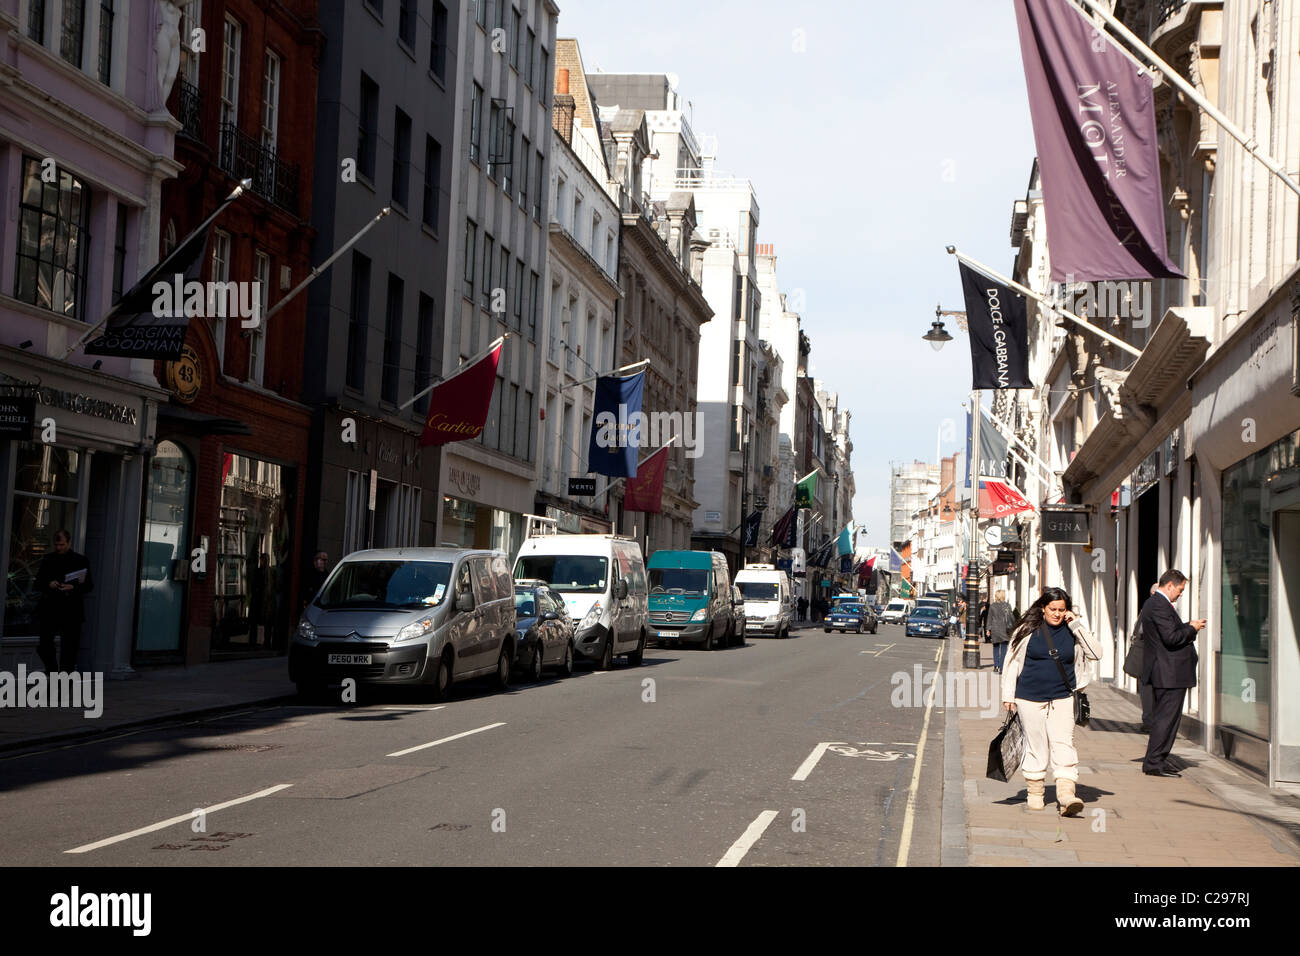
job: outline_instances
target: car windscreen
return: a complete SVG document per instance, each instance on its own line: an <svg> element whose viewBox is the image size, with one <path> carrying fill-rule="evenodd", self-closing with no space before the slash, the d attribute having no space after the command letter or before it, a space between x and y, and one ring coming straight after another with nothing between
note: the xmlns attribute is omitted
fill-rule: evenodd
<svg viewBox="0 0 1300 956"><path fill-rule="evenodd" d="M888 605L887 610L900 611L907 611L907 605L903 602L892 602Z"/></svg>
<svg viewBox="0 0 1300 956"><path fill-rule="evenodd" d="M537 616L536 607L536 601L534 593L531 589L525 590L517 590L515 592L515 608L517 618L532 618Z"/></svg>
<svg viewBox="0 0 1300 956"><path fill-rule="evenodd" d="M608 571L608 558L588 555L531 555L519 557L513 573L516 579L539 579L547 581L552 590L564 593L601 593L605 591Z"/></svg>
<svg viewBox="0 0 1300 956"><path fill-rule="evenodd" d="M737 583L744 600L757 602L764 601L779 601L779 585L775 583L747 581Z"/></svg>
<svg viewBox="0 0 1300 956"><path fill-rule="evenodd" d="M355 561L339 564L316 601L317 606L327 610L346 609L418 609L436 606L442 602L447 594L452 565L447 562L407 561Z"/></svg>
<svg viewBox="0 0 1300 956"><path fill-rule="evenodd" d="M701 569L688 569L652 568L648 571L651 594L678 594L692 596L701 596L706 592L708 580L708 571Z"/></svg>
<svg viewBox="0 0 1300 956"><path fill-rule="evenodd" d="M910 617L914 619L921 618L940 619L940 613L937 608L929 607L921 607L912 612Z"/></svg>
<svg viewBox="0 0 1300 956"><path fill-rule="evenodd" d="M862 614L862 607L860 604L840 603L833 608L833 613L858 614Z"/></svg>

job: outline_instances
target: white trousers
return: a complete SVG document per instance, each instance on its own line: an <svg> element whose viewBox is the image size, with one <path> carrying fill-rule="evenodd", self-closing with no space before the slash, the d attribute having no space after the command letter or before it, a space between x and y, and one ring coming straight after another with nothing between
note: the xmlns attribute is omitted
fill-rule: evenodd
<svg viewBox="0 0 1300 956"><path fill-rule="evenodd" d="M1045 780L1049 760L1055 779L1065 778L1078 781L1078 754L1073 742L1074 729L1072 696L1045 702L1014 699L1025 734L1025 749L1021 769L1025 780Z"/></svg>

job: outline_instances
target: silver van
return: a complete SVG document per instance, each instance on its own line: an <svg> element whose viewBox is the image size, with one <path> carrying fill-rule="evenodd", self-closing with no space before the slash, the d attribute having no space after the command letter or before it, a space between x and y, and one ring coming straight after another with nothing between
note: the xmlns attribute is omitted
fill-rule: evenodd
<svg viewBox="0 0 1300 956"><path fill-rule="evenodd" d="M516 643L514 586L503 552L438 548L407 548L353 552L341 561L304 612L289 649L289 673L303 697L312 697L350 677L359 684L427 686L433 699L441 699L453 682L492 674L499 689L508 688Z"/></svg>

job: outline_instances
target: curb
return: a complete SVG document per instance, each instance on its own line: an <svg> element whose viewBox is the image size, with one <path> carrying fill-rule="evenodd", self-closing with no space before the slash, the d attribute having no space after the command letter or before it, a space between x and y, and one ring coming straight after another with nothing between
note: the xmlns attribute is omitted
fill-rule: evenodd
<svg viewBox="0 0 1300 956"><path fill-rule="evenodd" d="M941 812L941 867L967 867L969 863L965 806L965 787L960 729L960 712L947 706L944 710L944 727L943 792ZM951 672L954 658L949 654L947 671ZM949 650L960 644L949 638Z"/></svg>

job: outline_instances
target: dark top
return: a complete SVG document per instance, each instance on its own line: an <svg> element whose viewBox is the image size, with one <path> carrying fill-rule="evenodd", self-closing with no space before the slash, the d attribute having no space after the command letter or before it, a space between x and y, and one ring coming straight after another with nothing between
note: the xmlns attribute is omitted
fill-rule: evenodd
<svg viewBox="0 0 1300 956"><path fill-rule="evenodd" d="M53 552L45 556L40 563L33 586L39 596L38 615L43 619L79 623L84 620L84 595L94 589L87 559L82 555L70 550L64 554ZM50 581L64 583L67 573L85 569L86 573L85 581L75 582L72 592L50 589Z"/></svg>
<svg viewBox="0 0 1300 956"><path fill-rule="evenodd" d="M1029 640L1024 665L1017 682L1016 697L1030 701L1045 701L1058 700L1070 696L1074 687L1074 667L1075 641L1067 624L1063 623L1053 629L1045 624L1036 630ZM1050 630L1052 640L1069 681L1068 686L1062 679L1061 673L1050 653L1044 630Z"/></svg>
<svg viewBox="0 0 1300 956"><path fill-rule="evenodd" d="M1182 622L1176 610L1164 594L1158 592L1147 599L1142 608L1140 617L1143 641L1143 677L1146 683L1158 688L1188 688L1196 686L1198 654L1196 649L1197 631L1192 625Z"/></svg>
<svg viewBox="0 0 1300 956"><path fill-rule="evenodd" d="M1005 643L1009 640L1010 634L1014 627L1014 619L1010 605L1004 601L999 601L994 603L988 608L987 627L992 643Z"/></svg>

